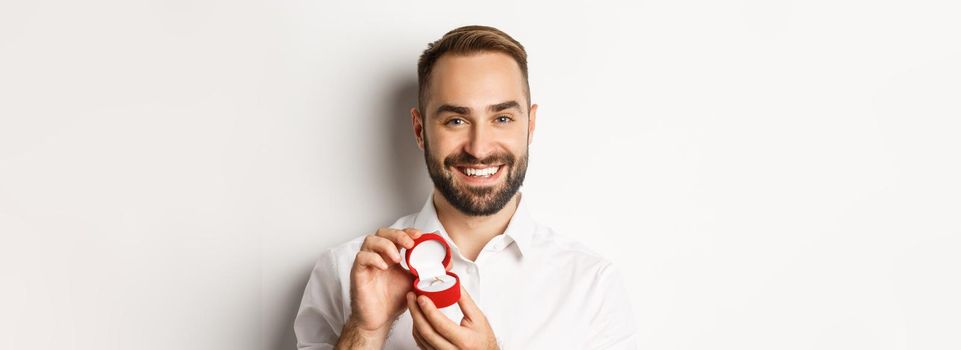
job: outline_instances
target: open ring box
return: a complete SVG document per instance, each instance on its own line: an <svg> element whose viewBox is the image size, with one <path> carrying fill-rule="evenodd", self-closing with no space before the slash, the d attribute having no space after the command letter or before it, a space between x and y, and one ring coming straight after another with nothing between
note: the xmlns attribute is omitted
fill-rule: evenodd
<svg viewBox="0 0 961 350"><path fill-rule="evenodd" d="M443 308L456 303L460 297L460 284L459 277L445 268L451 262L451 253L450 248L444 238L435 233L426 233L414 240L413 248L406 250L405 259L406 264L412 274L416 277L413 283L413 289L416 295L424 295L431 299L437 308Z"/></svg>

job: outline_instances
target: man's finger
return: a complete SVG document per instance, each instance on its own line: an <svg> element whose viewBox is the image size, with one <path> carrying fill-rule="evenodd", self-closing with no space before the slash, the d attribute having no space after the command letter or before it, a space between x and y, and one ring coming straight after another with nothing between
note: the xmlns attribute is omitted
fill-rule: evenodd
<svg viewBox="0 0 961 350"><path fill-rule="evenodd" d="M399 247L401 247L409 249L413 247L413 239L409 233L405 231L391 228L380 228L375 235L381 237L386 238L395 243Z"/></svg>
<svg viewBox="0 0 961 350"><path fill-rule="evenodd" d="M359 251L355 259L355 263L361 266L367 266L376 268L381 270L385 270L389 268L389 266L379 254L373 252L367 251Z"/></svg>
<svg viewBox="0 0 961 350"><path fill-rule="evenodd" d="M382 256L384 260L393 263L399 263L401 259L397 246L391 240L377 236L367 236L364 241L361 250L376 252Z"/></svg>
<svg viewBox="0 0 961 350"><path fill-rule="evenodd" d="M475 322L487 319L483 313L476 304L465 288L461 284L461 296L458 303L464 315L464 319L462 322L463 325L465 321Z"/></svg>
<svg viewBox="0 0 961 350"><path fill-rule="evenodd" d="M415 327L412 331L412 334L416 344L417 344L420 349L431 350L436 350L428 344L419 333Z"/></svg>
<svg viewBox="0 0 961 350"><path fill-rule="evenodd" d="M439 310L436 307L432 301L427 296L419 296L417 299L418 305L420 305L420 310L436 331L446 338L456 343L462 335L459 326L452 321Z"/></svg>
<svg viewBox="0 0 961 350"><path fill-rule="evenodd" d="M453 344L452 344L435 331L433 327L424 315L416 300L417 296L412 292L408 292L407 297L408 307L412 317L414 329L419 333L427 345L436 348L441 348L445 349L454 348Z"/></svg>
<svg viewBox="0 0 961 350"><path fill-rule="evenodd" d="M402 230L407 233L414 239L416 239L420 237L423 233L417 229L409 227Z"/></svg>

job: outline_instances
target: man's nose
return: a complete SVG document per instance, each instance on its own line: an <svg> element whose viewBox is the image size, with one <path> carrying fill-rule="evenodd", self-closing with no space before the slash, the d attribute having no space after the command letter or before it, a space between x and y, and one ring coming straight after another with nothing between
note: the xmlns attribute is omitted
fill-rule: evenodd
<svg viewBox="0 0 961 350"><path fill-rule="evenodd" d="M465 151L475 157L482 160L487 157L492 153L493 153L494 145L492 132L483 126L474 125L471 129L470 136Z"/></svg>

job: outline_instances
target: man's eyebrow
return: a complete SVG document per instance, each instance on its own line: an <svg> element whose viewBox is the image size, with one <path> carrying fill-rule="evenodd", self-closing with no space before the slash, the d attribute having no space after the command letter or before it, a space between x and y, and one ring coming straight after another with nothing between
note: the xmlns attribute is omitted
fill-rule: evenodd
<svg viewBox="0 0 961 350"><path fill-rule="evenodd" d="M443 104L437 108L435 114L440 114L444 112L451 112L457 114L470 114L470 108L461 106L456 106L448 104Z"/></svg>
<svg viewBox="0 0 961 350"><path fill-rule="evenodd" d="M511 100L513 101L502 102L497 104L491 105L490 105L488 109L492 112L497 112L512 108L517 108L519 111L520 107L519 102Z"/></svg>
<svg viewBox="0 0 961 350"><path fill-rule="evenodd" d="M458 106L449 104L442 104L436 110L435 114L440 114L444 112L449 112L457 114L469 115L471 112L471 108L462 106ZM516 101L513 100L509 101L503 102L496 104L490 105L487 109L492 112L497 112L512 108L520 109L520 104Z"/></svg>

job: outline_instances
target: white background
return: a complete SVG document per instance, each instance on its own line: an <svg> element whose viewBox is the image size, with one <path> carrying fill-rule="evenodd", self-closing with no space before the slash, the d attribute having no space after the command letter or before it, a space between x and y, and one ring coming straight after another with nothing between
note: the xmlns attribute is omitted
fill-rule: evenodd
<svg viewBox="0 0 961 350"><path fill-rule="evenodd" d="M322 249L376 229L420 208L430 189L421 154L412 139L407 111L416 101L416 58L429 42L461 24L486 24L504 29L528 47L533 98L541 107L524 191L538 220L608 256L624 271L643 349L961 349L961 184L961 11L954 1L642 1L627 5L591 3L402 2L258 1L117 1L2 1L0 12L0 349L293 349L292 322L312 263Z"/></svg>

